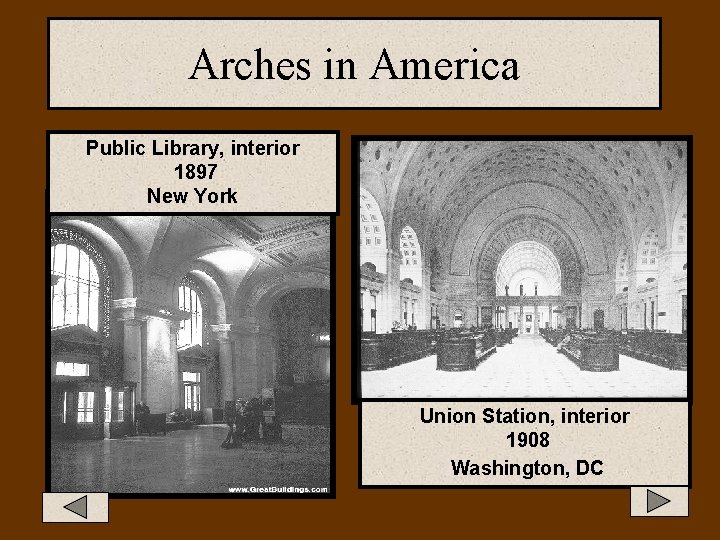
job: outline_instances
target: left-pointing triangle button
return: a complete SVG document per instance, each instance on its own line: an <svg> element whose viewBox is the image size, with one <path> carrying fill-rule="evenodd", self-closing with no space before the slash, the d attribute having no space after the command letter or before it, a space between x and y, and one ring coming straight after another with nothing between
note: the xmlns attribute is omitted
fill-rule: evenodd
<svg viewBox="0 0 720 540"><path fill-rule="evenodd" d="M86 495L63 506L65 509L78 515L87 520L87 495Z"/></svg>
<svg viewBox="0 0 720 540"><path fill-rule="evenodd" d="M43 493L43 522L47 523L58 522L89 523L107 523L109 519L109 498L108 493L98 493L94 492L78 493L58 492L60 493Z"/></svg>

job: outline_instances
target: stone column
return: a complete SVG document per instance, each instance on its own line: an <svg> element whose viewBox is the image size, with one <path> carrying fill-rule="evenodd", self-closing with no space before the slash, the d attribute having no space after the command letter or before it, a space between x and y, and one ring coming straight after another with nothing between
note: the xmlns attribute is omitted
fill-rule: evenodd
<svg viewBox="0 0 720 540"><path fill-rule="evenodd" d="M660 312L664 312L665 316L657 316L657 324L656 328L672 332L680 332L679 325L673 325L674 320L681 310L678 305L679 303L679 295L675 295L673 279L673 254L667 252L663 249L657 258L658 266L657 291L656 314ZM678 296L677 300L674 296Z"/></svg>
<svg viewBox="0 0 720 540"><path fill-rule="evenodd" d="M235 398L247 399L255 396L258 391L258 359L257 355L259 328L252 318L248 318L235 325L232 335L233 344L234 386Z"/></svg>
<svg viewBox="0 0 720 540"><path fill-rule="evenodd" d="M212 325L211 328L218 342L220 381L222 403L235 399L234 384L234 374L232 348L232 343L230 337L231 329L231 325L227 324L220 324L218 325Z"/></svg>
<svg viewBox="0 0 720 540"><path fill-rule="evenodd" d="M276 369L277 360L276 355L275 334L269 328L260 328L258 332L257 345L258 384L257 391L258 395L263 388L275 387Z"/></svg>
<svg viewBox="0 0 720 540"><path fill-rule="evenodd" d="M548 326L551 330L553 327L553 318L552 305L551 303L548 307Z"/></svg>
<svg viewBox="0 0 720 540"><path fill-rule="evenodd" d="M180 406L179 373L176 334L179 325L173 321L158 317L147 317L147 341L146 345L147 355L147 375L145 383L147 403L153 413L168 413Z"/></svg>
<svg viewBox="0 0 720 540"><path fill-rule="evenodd" d="M538 320L539 316L539 312L537 303L535 303L534 306L534 314L533 319L534 325L533 323L534 328L534 332L532 332L536 334L539 333L539 325Z"/></svg>
<svg viewBox="0 0 720 540"><path fill-rule="evenodd" d="M365 298L367 291L365 287L361 287L360 290L359 304L360 310L360 322L361 328L363 332L370 330L366 325L366 316L365 312L366 308L365 302Z"/></svg>
<svg viewBox="0 0 720 540"><path fill-rule="evenodd" d="M634 263L632 270L628 270L628 289L627 293L628 313L627 327L630 329L639 329L643 328L643 312L642 307L637 290L637 276L634 270Z"/></svg>
<svg viewBox="0 0 720 540"><path fill-rule="evenodd" d="M156 304L139 298L126 298L112 301L116 318L125 322L124 349L124 378L129 381L138 383L135 399L145 401L153 413L168 413L180 406L180 395L177 347L176 335L179 323L188 314L175 308Z"/></svg>
<svg viewBox="0 0 720 540"><path fill-rule="evenodd" d="M144 371L143 367L142 342L143 321L138 319L123 319L123 380L136 383L136 399L146 401L145 386L143 383L143 375Z"/></svg>
<svg viewBox="0 0 720 540"><path fill-rule="evenodd" d="M430 321L431 317L430 310L431 307L430 296L431 272L427 269L423 267L422 274L422 282L419 300L415 317L416 317L416 324L418 329L427 329L431 326Z"/></svg>

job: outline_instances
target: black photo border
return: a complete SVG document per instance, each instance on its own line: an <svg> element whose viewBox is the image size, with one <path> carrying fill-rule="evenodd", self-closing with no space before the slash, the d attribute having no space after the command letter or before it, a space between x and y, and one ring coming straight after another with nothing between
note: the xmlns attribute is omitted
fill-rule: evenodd
<svg viewBox="0 0 720 540"><path fill-rule="evenodd" d="M46 24L46 109L51 110L238 110L663 110L663 41L662 16L651 16L537 17L509 16L475 17L450 16L446 17L330 17L317 16L289 17L188 17L155 16L151 17L136 17L48 16ZM69 107L52 106L50 102L51 88L51 61L50 30L51 22L61 20L104 21L136 20L157 21L297 21L320 20L361 21L549 21L658 21L658 85L657 106L617 106L613 107L585 106L553 106L549 107L533 106L514 107L510 106L444 107L436 106L428 107L412 106L396 107L343 107L316 106L308 107L293 106L273 107L226 106L206 107L195 106L181 107L163 106L151 107L115 107L109 106Z"/></svg>
<svg viewBox="0 0 720 540"><path fill-rule="evenodd" d="M657 134L633 135L445 135L399 135L395 134L377 135L352 134L351 139L351 243L352 247L351 262L351 385L350 392L352 405L358 405L358 489L593 489L628 489L639 485L526 485L484 484L456 486L445 484L436 485L412 484L362 484L362 407L364 402L471 403L488 403L507 402L530 403L562 402L606 403L673 402L688 403L688 488L692 489L692 418L694 375L693 347L694 343L694 296L693 279L694 265L693 196L694 180L693 169L694 159L693 136ZM525 141L598 141L667 141L687 143L687 176L688 246L688 314L689 318L688 345L687 394L686 398L509 398L362 398L361 385L359 294L361 281L360 272L360 217L359 213L360 197L360 145L362 141Z"/></svg>
<svg viewBox="0 0 720 540"><path fill-rule="evenodd" d="M309 216L326 216L330 225L330 337L331 341L330 354L331 375L330 380L330 434L329 491L325 493L283 493L279 494L265 493L243 494L219 493L108 493L109 499L220 499L238 500L259 499L336 499L336 381L337 377L336 360L337 356L336 333L336 218L339 213L340 189L340 132L336 130L271 130L267 131L253 130L46 130L45 237L45 258L49 254L51 246L50 232L52 216L80 215L85 216L131 216L154 215L193 216L275 216L280 215ZM50 148L51 136L58 134L282 134L335 134L336 168L336 213L270 212L248 212L242 213L220 212L189 212L185 213L171 212L50 212L51 154ZM46 493L53 493L51 483L51 429L50 412L51 390L51 352L50 295L45 295L45 364L44 395L45 405L44 430L45 476L44 489ZM45 291L50 289L50 269L45 261Z"/></svg>

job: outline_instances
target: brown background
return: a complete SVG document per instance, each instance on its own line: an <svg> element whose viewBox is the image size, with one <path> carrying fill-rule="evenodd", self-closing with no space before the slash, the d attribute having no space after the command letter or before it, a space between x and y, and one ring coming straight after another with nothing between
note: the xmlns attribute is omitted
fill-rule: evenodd
<svg viewBox="0 0 720 540"><path fill-rule="evenodd" d="M5 512L24 534L70 538L80 534L102 534L106 538L156 537L196 538L259 537L391 536L395 538L472 536L606 538L639 535L655 538L697 537L701 528L717 524L714 441L718 366L710 302L703 303L706 279L714 272L714 257L701 247L716 245L717 182L717 89L714 83L717 22L708 12L687 2L674 3L609 1L598 4L571 2L483 2L464 8L446 2L428 7L418 2L384 2L236 2L225 8L210 2L143 2L64 2L47 7L26 1L5 6L3 79L5 91L4 127L5 265L6 272L5 345L3 448ZM695 138L694 262L695 291L695 399L693 411L693 486L690 503L691 518L629 518L630 490L357 490L357 409L350 405L350 135L363 133L454 134L693 134ZM44 481L44 276L44 239L45 129L190 129L341 129L341 215L337 221L337 500L112 500L109 525L41 525L41 504ZM45 89L46 18L56 16L663 16L663 111L302 111L47 111Z"/></svg>

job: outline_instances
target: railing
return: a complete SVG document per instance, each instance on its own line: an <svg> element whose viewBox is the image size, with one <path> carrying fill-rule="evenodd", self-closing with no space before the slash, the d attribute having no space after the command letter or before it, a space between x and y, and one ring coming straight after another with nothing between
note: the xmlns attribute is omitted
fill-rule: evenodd
<svg viewBox="0 0 720 540"><path fill-rule="evenodd" d="M475 369L478 364L496 351L496 332L490 329L479 331L448 332L440 337L437 347L437 369L444 371L466 371Z"/></svg>
<svg viewBox="0 0 720 540"><path fill-rule="evenodd" d="M361 338L361 369L365 371L385 369L420 359L434 354L438 338L442 332L431 330L403 330L385 334L364 333Z"/></svg>
<svg viewBox="0 0 720 540"><path fill-rule="evenodd" d="M496 331L496 346L501 347L507 344L511 344L514 337L516 337L518 333L518 329L516 328L512 329L508 328L509 329L500 330Z"/></svg>
<svg viewBox="0 0 720 540"><path fill-rule="evenodd" d="M569 331L566 329L540 328L540 333L544 338L548 342L553 346L557 347L560 342L568 335Z"/></svg>
<svg viewBox="0 0 720 540"><path fill-rule="evenodd" d="M582 370L600 372L615 371L619 370L619 359L618 348L612 339L607 334L574 332L565 336L560 343L559 350L564 354Z"/></svg>
<svg viewBox="0 0 720 540"><path fill-rule="evenodd" d="M662 331L638 330L628 330L624 332L612 331L608 333L622 354L673 370L687 370L687 335L669 333Z"/></svg>

